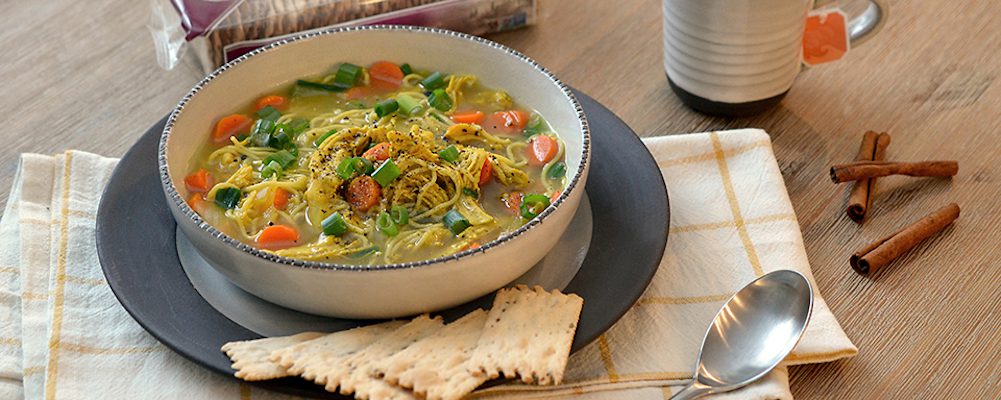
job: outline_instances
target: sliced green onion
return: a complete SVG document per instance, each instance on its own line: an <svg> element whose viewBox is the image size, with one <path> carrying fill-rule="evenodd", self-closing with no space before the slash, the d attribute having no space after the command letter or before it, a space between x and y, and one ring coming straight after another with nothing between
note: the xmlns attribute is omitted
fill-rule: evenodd
<svg viewBox="0 0 1001 400"><path fill-rule="evenodd" d="M328 236L339 236L345 233L348 228L346 223L339 212L335 212L321 222L323 233Z"/></svg>
<svg viewBox="0 0 1001 400"><path fill-rule="evenodd" d="M413 116L419 114L424 108L420 101L412 96L404 94L396 96L396 100L399 106L400 111L408 115Z"/></svg>
<svg viewBox="0 0 1001 400"><path fill-rule="evenodd" d="M397 225L393 222L389 213L383 211L378 214L376 221L376 225L378 230L387 236L391 237L396 236L399 232Z"/></svg>
<svg viewBox="0 0 1001 400"><path fill-rule="evenodd" d="M273 132L276 126L275 122L271 120L265 119L258 119L255 123L252 129L251 134L264 133L269 134Z"/></svg>
<svg viewBox="0 0 1001 400"><path fill-rule="evenodd" d="M270 147L277 149L289 149L295 146L293 145L292 139L288 133L283 132L271 135L268 143Z"/></svg>
<svg viewBox="0 0 1001 400"><path fill-rule="evenodd" d="M315 89L318 89L327 91L340 92L346 89L336 85L317 82L313 82L304 80L297 80L296 85L298 86Z"/></svg>
<svg viewBox="0 0 1001 400"><path fill-rule="evenodd" d="M391 99L384 100L380 102L375 105L374 110L379 118L383 117L397 111L399 109L399 105L396 99L389 98Z"/></svg>
<svg viewBox="0 0 1001 400"><path fill-rule="evenodd" d="M399 176L402 173L392 159L387 159L382 165L371 174L372 178L376 180L382 187L385 187Z"/></svg>
<svg viewBox="0 0 1001 400"><path fill-rule="evenodd" d="M339 67L334 80L334 86L340 87L343 90L353 87L362 74L362 68L356 65L348 63L342 63Z"/></svg>
<svg viewBox="0 0 1001 400"><path fill-rule="evenodd" d="M449 162L453 163L457 161L459 156L459 151L456 146L450 145L443 150L438 153L441 158Z"/></svg>
<svg viewBox="0 0 1001 400"><path fill-rule="evenodd" d="M529 119L523 132L523 137L529 138L537 134L543 133L547 131L546 126L544 121L539 114L533 113Z"/></svg>
<svg viewBox="0 0 1001 400"><path fill-rule="evenodd" d="M258 132L250 135L250 145L257 147L268 147L268 143L270 142L270 134L262 132Z"/></svg>
<svg viewBox="0 0 1001 400"><path fill-rule="evenodd" d="M293 120L290 124L290 128L291 128L294 135L300 134L306 130L310 128L310 124L308 120L304 119L297 119L299 118Z"/></svg>
<svg viewBox="0 0 1001 400"><path fill-rule="evenodd" d="M337 166L335 170L340 177L345 180L349 179L353 177L355 172L353 159L348 158L342 160Z"/></svg>
<svg viewBox="0 0 1001 400"><path fill-rule="evenodd" d="M449 96L444 89L434 89L431 94L428 101L431 106L440 111L446 111L452 108L452 100Z"/></svg>
<svg viewBox="0 0 1001 400"><path fill-rule="evenodd" d="M403 63L400 67L404 75L409 75L413 73L413 70L411 66L407 63Z"/></svg>
<svg viewBox="0 0 1001 400"><path fill-rule="evenodd" d="M289 124L283 123L276 123L273 133L273 134L284 133L290 136L292 136L293 132L292 128Z"/></svg>
<svg viewBox="0 0 1001 400"><path fill-rule="evenodd" d="M260 119L255 122L252 131L251 136L253 144L258 147L267 147L269 143L271 134L275 128L275 124L273 121L266 119Z"/></svg>
<svg viewBox="0 0 1001 400"><path fill-rule="evenodd" d="M292 154L286 150L281 150L270 155L266 157L263 161L264 165L267 165L272 162L277 162L282 169L288 168L297 158L297 156Z"/></svg>
<svg viewBox="0 0 1001 400"><path fill-rule="evenodd" d="M293 135L290 127L284 124L279 124L269 138L268 143L269 146L276 149L285 149L293 147L292 138Z"/></svg>
<svg viewBox="0 0 1001 400"><path fill-rule="evenodd" d="M371 173L373 169L373 165L371 161L362 157L353 157L342 160L337 166L336 170L337 173L342 179L347 180L357 175L362 175Z"/></svg>
<svg viewBox="0 0 1001 400"><path fill-rule="evenodd" d="M409 219L409 212L406 208L397 205L392 207L389 212L390 217L394 223L400 226L408 225Z"/></svg>
<svg viewBox="0 0 1001 400"><path fill-rule="evenodd" d="M430 91L435 89L440 88L445 86L444 77L440 72L433 72L425 78L420 82L421 86L426 90Z"/></svg>
<svg viewBox="0 0 1001 400"><path fill-rule="evenodd" d="M372 254L379 251L379 247L374 245L370 247L356 252L349 255L348 257L355 259L362 258Z"/></svg>
<svg viewBox="0 0 1001 400"><path fill-rule="evenodd" d="M257 112L258 117L262 119L267 119L272 121L272 122L276 121L282 115L281 112L276 109L270 105L263 108Z"/></svg>
<svg viewBox="0 0 1001 400"><path fill-rule="evenodd" d="M355 169L358 174L363 175L371 174L374 170L374 166L371 160L363 157L355 157L356 161L355 165Z"/></svg>
<svg viewBox="0 0 1001 400"><path fill-rule="evenodd" d="M267 163L261 170L261 176L264 178L269 178L274 175L280 175L284 168L276 161L272 161Z"/></svg>
<svg viewBox="0 0 1001 400"><path fill-rule="evenodd" d="M242 195L242 190L235 188L228 187L226 188L222 188L216 191L214 200L216 204L225 209L232 209L236 207Z"/></svg>
<svg viewBox="0 0 1001 400"><path fill-rule="evenodd" d="M546 208L550 205L550 200L547 196L539 194L526 194L523 198L520 208L521 216L526 219L530 219L534 218Z"/></svg>
<svg viewBox="0 0 1001 400"><path fill-rule="evenodd" d="M566 173L566 167L565 163L561 162L557 162L550 167L546 175L551 179L556 179L564 177Z"/></svg>
<svg viewBox="0 0 1001 400"><path fill-rule="evenodd" d="M337 132L336 128L335 130L331 130L326 133L315 139L313 143L315 147L320 147L325 140L333 135Z"/></svg>
<svg viewBox="0 0 1001 400"><path fill-rule="evenodd" d="M355 80L359 79L362 75L362 67L354 64L348 63L342 63L339 67L337 72Z"/></svg>
<svg viewBox="0 0 1001 400"><path fill-rule="evenodd" d="M443 222L444 226L450 230L454 235L458 235L471 226L469 222L457 210L453 209L444 215L442 223Z"/></svg>
<svg viewBox="0 0 1001 400"><path fill-rule="evenodd" d="M475 199L479 199L478 198L479 193L475 190L470 188L463 188L462 190L463 194L464 194Z"/></svg>

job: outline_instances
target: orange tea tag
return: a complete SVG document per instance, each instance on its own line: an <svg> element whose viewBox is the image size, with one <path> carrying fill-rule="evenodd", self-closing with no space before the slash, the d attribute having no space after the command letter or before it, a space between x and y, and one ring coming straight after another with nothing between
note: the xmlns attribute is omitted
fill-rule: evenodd
<svg viewBox="0 0 1001 400"><path fill-rule="evenodd" d="M846 15L839 9L827 9L825 10L816 10L809 13L806 21L803 39L803 63L809 66L813 66L834 61L841 59L850 48Z"/></svg>

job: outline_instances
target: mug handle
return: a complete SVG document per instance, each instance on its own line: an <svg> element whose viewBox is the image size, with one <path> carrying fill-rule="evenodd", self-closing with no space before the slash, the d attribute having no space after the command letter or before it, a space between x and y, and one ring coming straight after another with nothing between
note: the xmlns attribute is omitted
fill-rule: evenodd
<svg viewBox="0 0 1001 400"><path fill-rule="evenodd" d="M870 0L868 5L864 11L853 19L848 23L848 33L851 46L855 47L871 37L871 35L877 32L886 18L888 10L884 1L880 0Z"/></svg>

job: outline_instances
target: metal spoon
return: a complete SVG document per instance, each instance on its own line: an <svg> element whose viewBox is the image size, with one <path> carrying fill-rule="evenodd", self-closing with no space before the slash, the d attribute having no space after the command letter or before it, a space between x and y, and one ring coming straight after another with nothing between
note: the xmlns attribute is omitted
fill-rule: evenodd
<svg viewBox="0 0 1001 400"><path fill-rule="evenodd" d="M671 398L677 400L692 399L715 393L731 391L751 383L768 373L790 353L801 337L806 327L812 311L813 295L811 284L802 274L791 270L780 270L763 275L740 290L721 309L708 329L699 353L695 376L692 382Z"/></svg>

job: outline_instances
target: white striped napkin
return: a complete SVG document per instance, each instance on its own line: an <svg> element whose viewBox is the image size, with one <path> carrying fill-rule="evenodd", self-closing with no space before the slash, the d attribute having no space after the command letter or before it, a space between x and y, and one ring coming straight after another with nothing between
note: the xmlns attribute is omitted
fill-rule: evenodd
<svg viewBox="0 0 1001 400"><path fill-rule="evenodd" d="M818 287L813 279L796 216L791 204L767 134L758 128L739 130L646 138L644 142L655 158L667 184L671 208L671 228L665 256L650 286L634 307L614 326L594 343L572 356L565 385L547 390L521 385L503 386L482 391L479 396L529 392L545 396L585 397L591 399L663 399L678 391L692 376L697 352L709 323L725 301L745 284L765 273L779 269L793 269L805 274ZM800 343L783 364L788 365L826 362L856 355L857 351L829 310L822 296L817 291L811 322ZM755 399L791 399L787 369L782 366L755 384L714 398Z"/></svg>
<svg viewBox="0 0 1001 400"><path fill-rule="evenodd" d="M164 348L137 325L117 302L103 278L96 254L94 224L100 194L117 160L74 151L55 156L23 154L0 228L0 399L205 398L286 398L206 371ZM721 303L743 284L770 270L792 268L811 276L799 229L766 134L758 129L664 137L645 140L663 173L670 192L672 227L667 252L653 283L635 307L615 327L572 357L565 384L555 387L504 385L477 392L473 397L554 397L604 399L663 399L678 389L690 376L701 337ZM786 364L825 362L857 353L818 293L811 326ZM784 365L752 386L717 398L766 399L791 399Z"/></svg>

